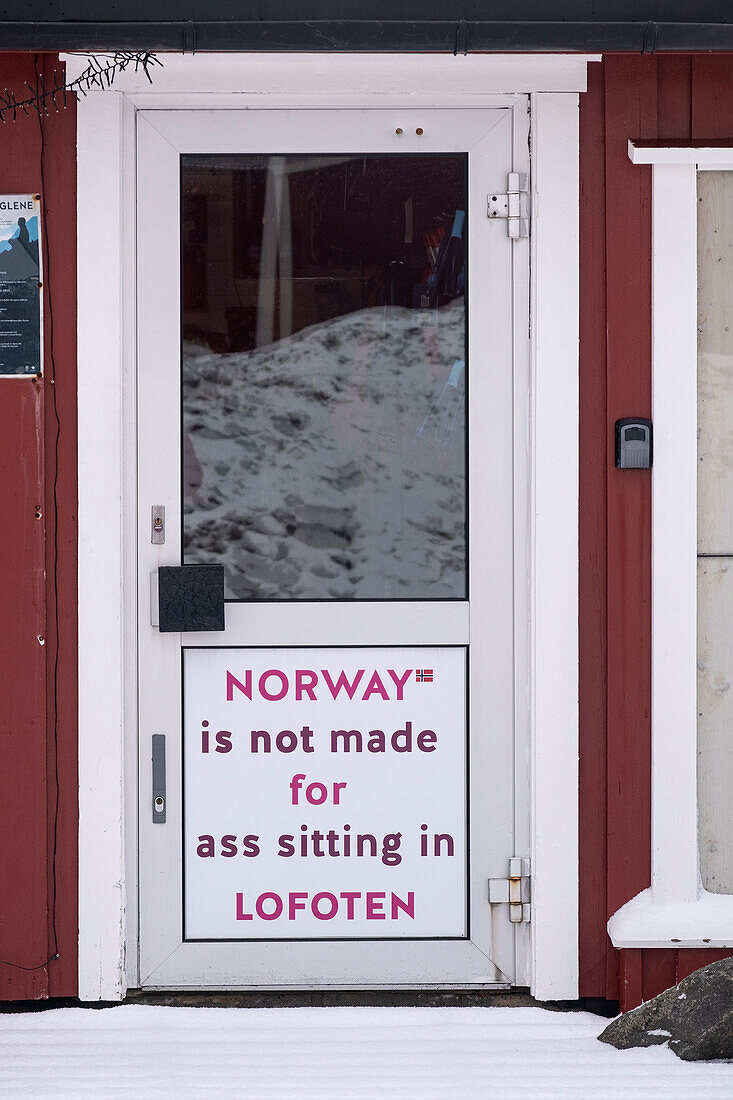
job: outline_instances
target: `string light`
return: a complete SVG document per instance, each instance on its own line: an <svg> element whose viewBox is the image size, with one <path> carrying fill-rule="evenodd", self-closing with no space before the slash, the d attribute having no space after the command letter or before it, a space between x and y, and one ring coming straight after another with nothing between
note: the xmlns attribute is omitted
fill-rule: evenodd
<svg viewBox="0 0 733 1100"><path fill-rule="evenodd" d="M135 72L142 71L152 84L151 68L163 65L156 55L150 52L136 52L116 51L112 54L98 55L88 55L88 65L79 76L67 82L62 74L54 70L51 85L47 86L42 73L37 73L35 89L29 82L23 82L30 94L26 97L7 89L0 96L0 121L16 120L20 111L26 116L33 110L40 116L49 114L51 107L57 112L67 106L69 92L83 97L93 90L110 88L118 74L132 68Z"/></svg>

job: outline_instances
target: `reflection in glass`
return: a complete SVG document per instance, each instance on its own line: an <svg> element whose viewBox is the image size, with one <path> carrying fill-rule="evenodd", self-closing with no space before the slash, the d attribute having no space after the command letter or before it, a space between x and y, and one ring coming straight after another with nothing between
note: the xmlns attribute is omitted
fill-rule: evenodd
<svg viewBox="0 0 733 1100"><path fill-rule="evenodd" d="M290 156L182 157L183 464L184 562L224 564L228 599L425 599L466 597L466 321L465 316L466 160L463 154L405 156Z"/></svg>

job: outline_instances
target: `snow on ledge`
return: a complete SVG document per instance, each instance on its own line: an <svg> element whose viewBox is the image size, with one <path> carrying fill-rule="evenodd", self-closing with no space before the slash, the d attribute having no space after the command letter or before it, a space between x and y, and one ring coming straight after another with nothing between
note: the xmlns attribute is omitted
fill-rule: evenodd
<svg viewBox="0 0 733 1100"><path fill-rule="evenodd" d="M615 948L638 948L733 947L733 896L710 893L701 887L698 899L685 903L653 903L651 887L642 891L612 915L607 924L608 933Z"/></svg>

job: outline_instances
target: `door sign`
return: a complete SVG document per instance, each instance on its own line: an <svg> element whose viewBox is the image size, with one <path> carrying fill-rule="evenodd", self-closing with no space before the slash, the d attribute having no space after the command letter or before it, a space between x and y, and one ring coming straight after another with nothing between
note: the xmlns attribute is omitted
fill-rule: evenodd
<svg viewBox="0 0 733 1100"><path fill-rule="evenodd" d="M467 797L466 652L464 647L362 648L184 648L184 935L186 940L460 938L467 936Z"/></svg>
<svg viewBox="0 0 733 1100"><path fill-rule="evenodd" d="M19 376L40 375L42 371L41 348L42 313L41 309L40 246L40 196L29 194L0 195L0 376Z"/></svg>

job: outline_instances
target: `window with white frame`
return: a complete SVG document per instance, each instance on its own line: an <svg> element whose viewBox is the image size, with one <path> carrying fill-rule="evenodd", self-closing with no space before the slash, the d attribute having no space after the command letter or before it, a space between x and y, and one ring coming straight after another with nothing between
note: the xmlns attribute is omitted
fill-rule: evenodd
<svg viewBox="0 0 733 1100"><path fill-rule="evenodd" d="M652 496L652 885L611 917L608 930L616 947L733 946L733 759L730 655L733 645L733 149L629 145L629 154L635 165L652 165L652 387L655 440Z"/></svg>

